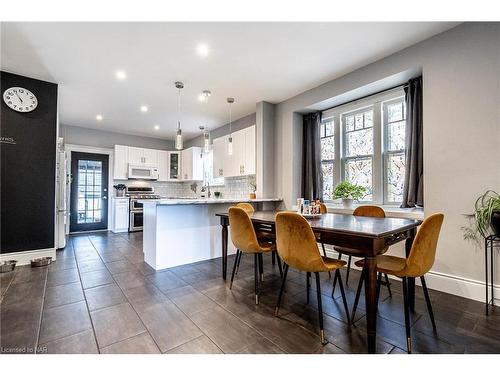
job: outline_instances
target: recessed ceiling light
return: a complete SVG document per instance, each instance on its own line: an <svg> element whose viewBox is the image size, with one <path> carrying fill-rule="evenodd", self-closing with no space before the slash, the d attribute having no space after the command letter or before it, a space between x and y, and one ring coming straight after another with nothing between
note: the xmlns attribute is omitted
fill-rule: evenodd
<svg viewBox="0 0 500 375"><path fill-rule="evenodd" d="M125 80L127 77L127 75L125 71L123 70L117 70L115 73L116 78L119 80Z"/></svg>
<svg viewBox="0 0 500 375"><path fill-rule="evenodd" d="M97 115L96 116L96 120L98 121L102 121L103 120L103 116L99 114Z"/></svg>
<svg viewBox="0 0 500 375"><path fill-rule="evenodd" d="M154 128L155 130L159 130L160 129L159 125L155 125Z"/></svg>
<svg viewBox="0 0 500 375"><path fill-rule="evenodd" d="M146 112L148 111L148 107L144 105L143 104L140 108L141 112Z"/></svg>
<svg viewBox="0 0 500 375"><path fill-rule="evenodd" d="M202 57L206 57L209 53L209 48L207 44L201 43L199 44L198 44L196 48L198 55Z"/></svg>
<svg viewBox="0 0 500 375"><path fill-rule="evenodd" d="M199 101L204 101L206 98L204 94L202 93L200 93L198 97Z"/></svg>

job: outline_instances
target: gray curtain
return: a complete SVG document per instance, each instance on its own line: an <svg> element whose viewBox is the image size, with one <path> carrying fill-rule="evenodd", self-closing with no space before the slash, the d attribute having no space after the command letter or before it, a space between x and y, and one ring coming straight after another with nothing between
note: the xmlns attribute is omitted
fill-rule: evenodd
<svg viewBox="0 0 500 375"><path fill-rule="evenodd" d="M321 112L317 112L303 115L303 143L302 178L302 196L306 199L322 199L322 194L323 186L322 182L321 163L320 127L321 123Z"/></svg>
<svg viewBox="0 0 500 375"><path fill-rule="evenodd" d="M406 125L406 167L403 194L402 208L420 206L424 206L423 187L423 132L422 109L422 76L409 81L404 88L407 114Z"/></svg>

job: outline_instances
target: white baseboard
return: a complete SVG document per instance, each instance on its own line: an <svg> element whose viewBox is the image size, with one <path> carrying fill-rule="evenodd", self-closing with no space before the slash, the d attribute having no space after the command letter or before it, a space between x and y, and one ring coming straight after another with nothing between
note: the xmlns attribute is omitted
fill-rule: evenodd
<svg viewBox="0 0 500 375"><path fill-rule="evenodd" d="M51 248L49 249L44 249L24 251L20 252L6 253L0 255L0 261L15 260L17 261L17 265L25 265L30 264L30 261L35 258L46 257L51 256L54 262L56 259L56 248Z"/></svg>
<svg viewBox="0 0 500 375"><path fill-rule="evenodd" d="M425 275L428 288L470 299L482 302L485 302L486 297L485 294L485 282L447 274L431 271ZM495 284L494 287L495 298L494 303L496 306L500 306L500 285ZM326 251L328 256L336 259L338 257L338 253L327 246ZM491 285L489 285L488 292L490 301L491 299ZM359 270L352 261L351 268ZM420 281L417 279L415 284L420 285ZM390 278L397 279L396 277L389 276Z"/></svg>

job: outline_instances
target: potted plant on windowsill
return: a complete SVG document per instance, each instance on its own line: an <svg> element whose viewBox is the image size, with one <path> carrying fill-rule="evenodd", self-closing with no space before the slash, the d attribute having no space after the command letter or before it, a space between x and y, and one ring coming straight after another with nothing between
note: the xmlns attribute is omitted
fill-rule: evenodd
<svg viewBox="0 0 500 375"><path fill-rule="evenodd" d="M366 189L365 187L359 185L353 184L348 181L343 181L338 185L337 185L334 191L333 195L333 199L342 199L342 201L344 208L352 208L353 202L355 200L360 200L364 196Z"/></svg>
<svg viewBox="0 0 500 375"><path fill-rule="evenodd" d="M485 238L492 234L500 235L500 195L494 191L488 190L475 201L475 210L474 214L466 215L470 220L470 225L467 227L463 227L464 233L463 238L467 240L479 241L481 238Z"/></svg>

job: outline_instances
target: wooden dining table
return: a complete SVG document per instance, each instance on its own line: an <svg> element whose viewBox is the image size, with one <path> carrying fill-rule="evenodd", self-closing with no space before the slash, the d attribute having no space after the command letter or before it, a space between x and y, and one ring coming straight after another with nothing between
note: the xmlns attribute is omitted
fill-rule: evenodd
<svg viewBox="0 0 500 375"><path fill-rule="evenodd" d="M367 275L365 286L365 296L367 331L367 348L369 353L376 353L376 321L377 299L377 285L376 256L381 254L390 246L405 240L406 257L408 256L418 227L421 223L421 220L398 218L379 218L355 216L348 214L338 214L328 213L315 218L307 219L313 231L320 236L322 243L332 245L341 250L343 254L364 258ZM222 238L222 277L226 281L227 267L228 233L229 219L228 212L216 214L220 219ZM278 211L258 211L249 214L254 226L265 225L274 231L275 225L275 218ZM410 309L414 310L415 292L415 279L409 279L408 284Z"/></svg>

